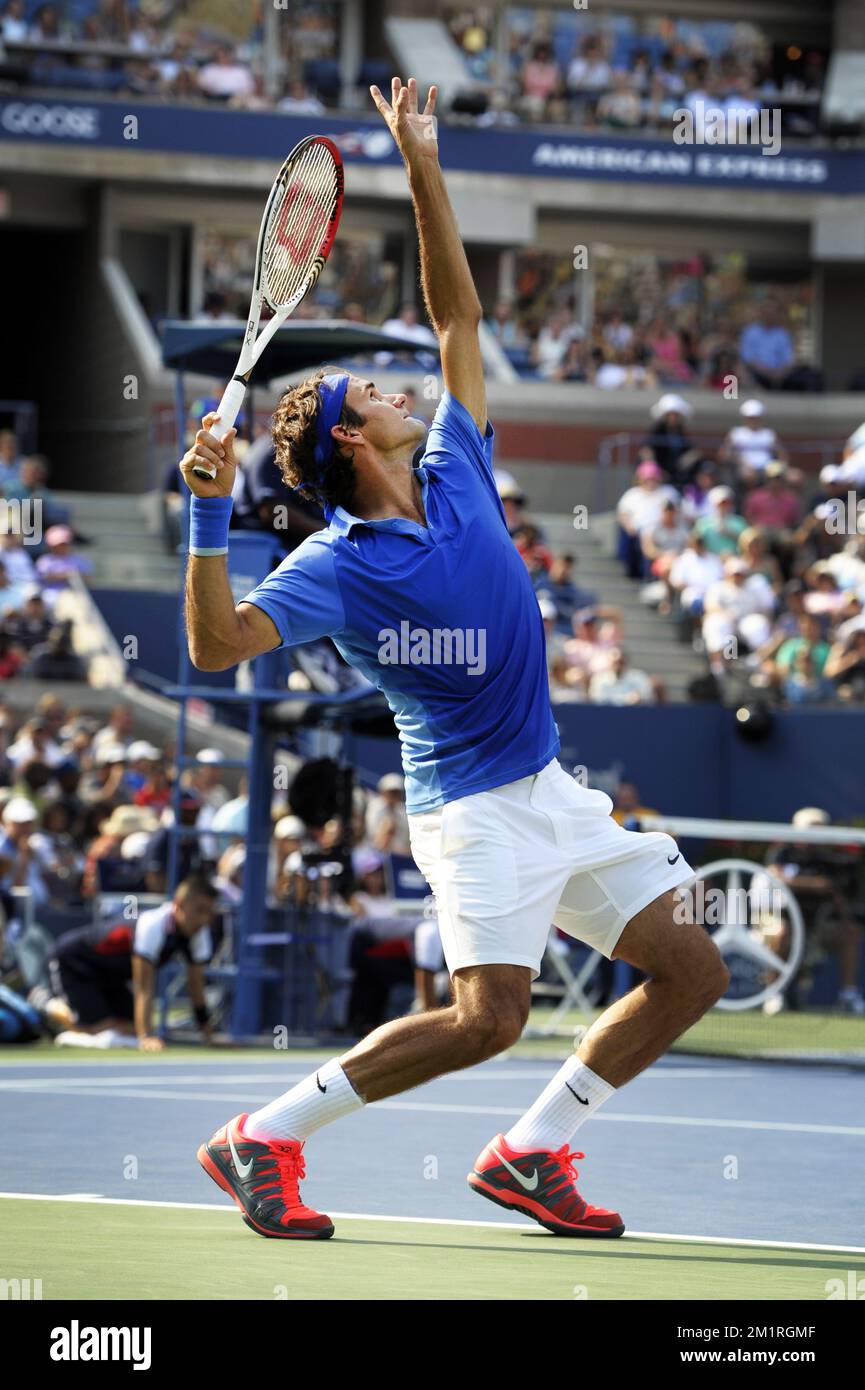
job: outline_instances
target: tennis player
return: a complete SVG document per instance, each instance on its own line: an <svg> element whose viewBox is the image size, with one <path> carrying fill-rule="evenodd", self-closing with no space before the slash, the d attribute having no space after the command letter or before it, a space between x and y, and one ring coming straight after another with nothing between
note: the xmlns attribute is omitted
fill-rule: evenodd
<svg viewBox="0 0 865 1390"><path fill-rule="evenodd" d="M404 158L416 218L424 296L440 345L444 388L419 467L412 460L426 429L406 408L404 394L383 394L372 381L327 368L285 393L274 415L273 438L285 483L321 500L330 524L304 542L239 605L233 602L225 561L235 466L232 430L221 435L211 414L180 466L192 493L186 617L192 658L198 669L220 670L268 651L330 635L344 657L384 691L400 732L413 856L433 889L454 996L451 1006L389 1022L261 1109L229 1120L198 1152L203 1167L238 1204L248 1225L264 1236L311 1239L331 1236L332 1221L302 1204L298 1183L305 1174L304 1144L314 1132L362 1107L494 1056L520 1038L552 922L605 955L629 962L650 977L604 1012L527 1112L481 1151L468 1180L474 1191L567 1237L616 1237L625 1229L619 1213L587 1204L577 1189L573 1135L615 1091L653 1061L724 992L728 975L704 929L675 922L673 890L693 873L668 835L626 832L612 819L610 798L578 784L557 761L559 742L548 695L543 622L528 574L509 536L493 477L493 447L477 333L481 310L439 164L434 115L436 88L419 114L416 83L393 78L391 105L375 86L371 93ZM202 460L218 469L214 481L202 481L191 469Z"/></svg>

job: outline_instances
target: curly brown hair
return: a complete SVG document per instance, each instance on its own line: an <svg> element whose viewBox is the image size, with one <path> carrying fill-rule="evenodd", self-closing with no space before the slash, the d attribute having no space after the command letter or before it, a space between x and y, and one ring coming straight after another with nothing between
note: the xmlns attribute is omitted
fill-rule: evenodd
<svg viewBox="0 0 865 1390"><path fill-rule="evenodd" d="M339 506L350 507L354 497L356 479L352 453L334 447L331 459L321 475L315 459L317 417L320 408L319 385L324 377L332 373L344 373L344 368L324 366L300 383L286 391L280 399L272 419L272 435L276 453L276 461L286 485L302 496L332 508ZM357 428L366 423L366 418L344 402L338 423L348 428Z"/></svg>

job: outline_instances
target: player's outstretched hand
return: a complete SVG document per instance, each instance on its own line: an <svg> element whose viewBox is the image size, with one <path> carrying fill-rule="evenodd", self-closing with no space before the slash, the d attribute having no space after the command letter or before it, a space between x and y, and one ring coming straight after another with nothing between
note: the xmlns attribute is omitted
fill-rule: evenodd
<svg viewBox="0 0 865 1390"><path fill-rule="evenodd" d="M192 494L203 498L230 495L235 477L237 462L234 455L233 443L237 432L234 428L222 434L218 428L218 413L212 412L202 418L202 427L196 434L194 442L178 466ZM213 480L200 477L192 470L197 464L217 469Z"/></svg>
<svg viewBox="0 0 865 1390"><path fill-rule="evenodd" d="M434 114L437 96L437 87L431 85L423 112L418 111L418 96L416 79L409 77L407 85L403 85L401 78L395 76L392 80L391 105L386 101L378 87L373 85L370 90L374 103L387 124L400 152L407 163L417 159L438 159L437 134L437 122Z"/></svg>

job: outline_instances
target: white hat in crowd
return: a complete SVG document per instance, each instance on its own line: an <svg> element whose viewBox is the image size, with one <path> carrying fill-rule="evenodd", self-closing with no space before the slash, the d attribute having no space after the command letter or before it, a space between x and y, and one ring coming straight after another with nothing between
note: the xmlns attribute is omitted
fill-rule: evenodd
<svg viewBox="0 0 865 1390"><path fill-rule="evenodd" d="M740 413L744 418L754 418L761 417L765 412L765 407L761 401L754 399L748 399L741 404Z"/></svg>
<svg viewBox="0 0 865 1390"><path fill-rule="evenodd" d="M792 825L797 828L807 828L825 826L831 824L831 818L825 810L815 807L805 807L798 810L792 817Z"/></svg>
<svg viewBox="0 0 865 1390"><path fill-rule="evenodd" d="M139 740L131 743L127 751L127 756L130 762L143 761L160 761L163 755L154 745L144 740Z"/></svg>
<svg viewBox="0 0 865 1390"><path fill-rule="evenodd" d="M674 393L666 393L651 407L650 414L651 418L657 420L669 413L678 413L684 418L689 418L693 413L693 407L682 397Z"/></svg>
<svg viewBox="0 0 865 1390"><path fill-rule="evenodd" d="M304 822L298 817L294 815L285 815L276 822L273 833L276 839L303 839L306 833Z"/></svg>
<svg viewBox="0 0 865 1390"><path fill-rule="evenodd" d="M707 496L710 506L714 508L720 505L723 501L732 500L734 496L732 489L725 485L719 485L709 490Z"/></svg>
<svg viewBox="0 0 865 1390"><path fill-rule="evenodd" d="M381 793L392 791L404 792L404 780L401 774L391 773L381 777L377 785L377 790Z"/></svg>
<svg viewBox="0 0 865 1390"><path fill-rule="evenodd" d="M38 812L30 800L22 796L13 796L6 803L2 812L2 819L12 824L22 824L30 822L35 822L38 818Z"/></svg>
<svg viewBox="0 0 865 1390"><path fill-rule="evenodd" d="M196 756L196 761L202 764L221 764L224 760L222 752L218 749L214 748L204 748L199 751Z"/></svg>

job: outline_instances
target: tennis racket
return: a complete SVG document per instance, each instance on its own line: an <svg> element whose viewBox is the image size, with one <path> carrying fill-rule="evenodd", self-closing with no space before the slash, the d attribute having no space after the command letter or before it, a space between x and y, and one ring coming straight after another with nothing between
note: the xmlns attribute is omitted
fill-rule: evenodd
<svg viewBox="0 0 865 1390"><path fill-rule="evenodd" d="M218 408L220 435L232 428L242 405L253 368L273 336L317 282L333 245L343 205L344 175L340 154L331 140L322 136L310 136L301 141L286 158L275 180L264 209L257 246L253 288L246 331L235 373L225 390ZM203 462L193 466L192 472L203 479L212 479L216 472ZM272 315L259 330L262 305L266 305Z"/></svg>

